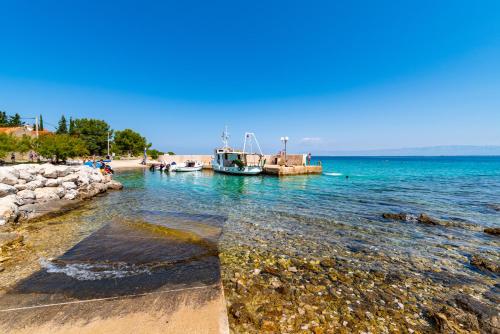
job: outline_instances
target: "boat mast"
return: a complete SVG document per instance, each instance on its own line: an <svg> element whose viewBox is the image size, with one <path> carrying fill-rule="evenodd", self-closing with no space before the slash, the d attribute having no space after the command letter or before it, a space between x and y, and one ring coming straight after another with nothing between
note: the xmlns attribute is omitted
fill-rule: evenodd
<svg viewBox="0 0 500 334"><path fill-rule="evenodd" d="M259 151L260 155L264 155L263 154L257 139L254 133L250 132L246 132L245 135L244 145L243 149L243 153L247 153L245 151L247 143L247 139L249 142L251 147L251 151L253 151L248 153L252 154L254 153L253 150L252 143L253 145L252 137L255 142Z"/></svg>
<svg viewBox="0 0 500 334"><path fill-rule="evenodd" d="M228 149L229 147L229 143L228 145L229 139L229 134L227 128L227 126L225 126L225 128L223 132L221 137L222 139L223 145L223 149Z"/></svg>

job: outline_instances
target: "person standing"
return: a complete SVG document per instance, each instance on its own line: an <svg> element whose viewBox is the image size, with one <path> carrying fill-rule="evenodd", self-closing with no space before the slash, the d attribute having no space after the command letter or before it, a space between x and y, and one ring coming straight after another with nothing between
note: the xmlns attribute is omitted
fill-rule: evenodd
<svg viewBox="0 0 500 334"><path fill-rule="evenodd" d="M11 156L11 160L14 165L15 162L15 158L16 160L15 153L12 153Z"/></svg>
<svg viewBox="0 0 500 334"><path fill-rule="evenodd" d="M310 152L309 152L307 156L307 163L310 167L311 163L311 160L312 156Z"/></svg>

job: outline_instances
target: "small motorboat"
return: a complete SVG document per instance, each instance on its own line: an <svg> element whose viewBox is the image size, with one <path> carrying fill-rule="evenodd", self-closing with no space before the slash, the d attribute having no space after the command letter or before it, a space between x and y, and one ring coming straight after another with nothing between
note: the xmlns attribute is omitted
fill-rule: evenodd
<svg viewBox="0 0 500 334"><path fill-rule="evenodd" d="M187 172L200 171L203 167L203 163L198 161L186 161L186 162L173 165L170 165L170 171L181 172Z"/></svg>

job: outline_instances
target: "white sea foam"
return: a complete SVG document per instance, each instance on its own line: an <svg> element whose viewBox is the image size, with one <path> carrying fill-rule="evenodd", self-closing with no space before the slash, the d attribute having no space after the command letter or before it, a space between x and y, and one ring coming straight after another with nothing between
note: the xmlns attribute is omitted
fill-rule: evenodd
<svg viewBox="0 0 500 334"><path fill-rule="evenodd" d="M65 264L55 263L49 260L41 258L40 262L41 266L49 273L62 273L68 276L82 281L87 280L97 280L113 278L122 278L146 273L151 274L148 268L144 266L131 265L124 263L114 263L108 264L96 263L92 264L86 263L73 263Z"/></svg>
<svg viewBox="0 0 500 334"><path fill-rule="evenodd" d="M323 174L327 176L340 176L344 175L342 173L330 172L324 172Z"/></svg>

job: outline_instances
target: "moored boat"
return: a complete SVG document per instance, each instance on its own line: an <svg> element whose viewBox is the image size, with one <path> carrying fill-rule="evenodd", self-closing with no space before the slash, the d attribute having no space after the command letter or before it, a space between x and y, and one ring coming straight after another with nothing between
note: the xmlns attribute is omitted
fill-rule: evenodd
<svg viewBox="0 0 500 334"><path fill-rule="evenodd" d="M186 161L186 162L170 166L170 171L181 172L188 172L199 171L203 168L203 164L201 162L197 161Z"/></svg>
<svg viewBox="0 0 500 334"><path fill-rule="evenodd" d="M215 149L212 163L212 167L215 172L237 175L257 175L262 173L264 162L263 155L258 142L254 134L249 132L245 133L245 139L243 149L241 151L232 149L228 144L229 138L226 127L222 135L223 147ZM253 145L254 141L259 152L253 152Z"/></svg>

